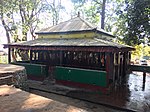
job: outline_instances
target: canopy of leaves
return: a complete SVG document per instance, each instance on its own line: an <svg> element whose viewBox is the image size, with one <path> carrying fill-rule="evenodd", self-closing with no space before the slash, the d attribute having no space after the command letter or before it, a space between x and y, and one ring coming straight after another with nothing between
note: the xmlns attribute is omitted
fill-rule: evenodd
<svg viewBox="0 0 150 112"><path fill-rule="evenodd" d="M40 0L18 0L18 5L17 3L18 8L18 12L19 12L21 19L21 23L20 21L21 25L20 25L22 28L22 33L24 38L23 39L23 40L27 40L27 33L29 30L32 36L33 38L34 36L34 34L33 33L36 28L38 23L39 23L39 15L42 10L43 10L44 6L43 2Z"/></svg>
<svg viewBox="0 0 150 112"><path fill-rule="evenodd" d="M136 45L135 48L137 50L133 51L132 52L132 59L138 58L139 60L143 52L143 47L140 43L140 45Z"/></svg>
<svg viewBox="0 0 150 112"><path fill-rule="evenodd" d="M132 59L139 59L145 57L150 57L150 46L147 46L146 44L146 46L142 44L138 45L135 45L135 49L137 50L133 51L132 52Z"/></svg>
<svg viewBox="0 0 150 112"><path fill-rule="evenodd" d="M120 22L120 26L122 26L121 24L124 24L124 29L122 33L124 33L123 36L124 36L123 40L124 40L126 44L131 45L133 46L138 44L146 42L144 40L144 38L150 38L150 0L126 0L125 3L126 3L126 7L124 11L122 11L116 12L119 14L122 21L123 22Z"/></svg>
<svg viewBox="0 0 150 112"><path fill-rule="evenodd" d="M150 46L145 46L144 48L143 55L146 56L150 56Z"/></svg>
<svg viewBox="0 0 150 112"><path fill-rule="evenodd" d="M74 4L75 10L77 14L77 11L80 11L84 17L86 19L90 22L96 24L96 25L100 25L101 22L100 21L102 18L102 12L103 0L71 0ZM120 9L124 6L123 3L124 5L124 0L106 0L105 9L105 18L104 23L105 25L104 29L109 32L113 32L112 31L117 25L116 26L118 19L118 18L116 14L115 15L115 11ZM119 29L121 28L118 28L119 32L120 31ZM116 32L118 32L117 30Z"/></svg>
<svg viewBox="0 0 150 112"><path fill-rule="evenodd" d="M84 9L83 9L86 19L90 22L94 24L98 24L98 23L100 20L100 16L98 10L100 6L99 5L99 4L94 3L96 2L91 2L91 4L89 5L84 5Z"/></svg>
<svg viewBox="0 0 150 112"><path fill-rule="evenodd" d="M10 42L10 37L13 37L15 41L17 41L19 40L18 36L18 32L17 29L22 29L22 34L24 38L20 40L27 40L27 33L29 30L33 38L34 36L34 32L36 28L38 23L39 23L39 16L40 12L44 9L44 5L42 0L1 0L0 9L0 17L2 24L5 29L8 42Z"/></svg>
<svg viewBox="0 0 150 112"><path fill-rule="evenodd" d="M16 24L14 20L14 13L16 13L17 9L16 5L17 1L15 0L1 0L0 3L0 19L4 28L5 29L8 42L9 44L10 42L10 35L14 34L14 30L16 29Z"/></svg>

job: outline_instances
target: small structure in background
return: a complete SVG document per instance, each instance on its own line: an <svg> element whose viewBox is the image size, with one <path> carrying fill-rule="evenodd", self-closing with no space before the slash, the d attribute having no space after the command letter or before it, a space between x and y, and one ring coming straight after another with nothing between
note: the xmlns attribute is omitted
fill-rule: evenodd
<svg viewBox="0 0 150 112"><path fill-rule="evenodd" d="M4 55L8 55L5 51L1 50L0 51L0 56Z"/></svg>
<svg viewBox="0 0 150 112"><path fill-rule="evenodd" d="M0 51L0 63L8 63L8 55L5 51L1 50Z"/></svg>
<svg viewBox="0 0 150 112"><path fill-rule="evenodd" d="M148 65L147 60L145 59L141 59L139 62L140 65Z"/></svg>
<svg viewBox="0 0 150 112"><path fill-rule="evenodd" d="M130 51L134 50L132 47L123 45L113 42L114 36L111 34L102 30L88 22L78 16L67 21L61 23L57 25L43 29L35 34L38 34L38 39L20 43L16 43L4 44L5 48L9 48L9 63L12 63L25 66L27 71L28 77L29 79L43 80L49 77L52 79L56 80L56 84L57 83L70 86L74 86L88 88L98 90L104 90L104 91L108 90L111 85L114 84L125 76L128 69L128 65L130 64Z"/></svg>

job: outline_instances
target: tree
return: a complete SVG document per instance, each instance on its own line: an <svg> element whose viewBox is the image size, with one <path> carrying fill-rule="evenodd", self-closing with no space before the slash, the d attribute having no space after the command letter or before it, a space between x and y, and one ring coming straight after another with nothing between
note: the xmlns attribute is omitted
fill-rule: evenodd
<svg viewBox="0 0 150 112"><path fill-rule="evenodd" d="M77 1L72 3L76 4L75 5L75 11L83 11L83 13L85 17L85 19L86 19L91 22L97 25L98 25L99 21L101 25L100 25L102 29L106 29L104 30L111 32L112 28L112 22L113 24L115 20L116 22L114 15L115 8L114 8L116 5L116 1L119 2L121 1L119 0L83 0L79 2L79 0L71 0L73 1ZM115 4L113 8L110 8L109 5L113 5L111 4Z"/></svg>
<svg viewBox="0 0 150 112"><path fill-rule="evenodd" d="M124 37L123 39L126 43L127 44L132 46L142 43L146 42L144 40L144 38L150 38L150 23L149 25L150 21L150 1L148 0L126 0L126 7L122 12L120 9L120 19L124 21L121 21L124 22L123 25L124 23L124 29L123 34L124 32ZM121 25L122 23L120 22L120 23Z"/></svg>
<svg viewBox="0 0 150 112"><path fill-rule="evenodd" d="M143 47L140 43L140 45L135 45L135 49L137 50L132 51L132 59L136 59L137 57L139 60L143 52Z"/></svg>
<svg viewBox="0 0 150 112"><path fill-rule="evenodd" d="M14 4L15 2L16 4L16 0L0 0L0 19L5 30L6 31L6 35L8 43L10 43L10 38L13 33L14 35L14 32L16 29L14 18L14 13L16 12L16 8Z"/></svg>
<svg viewBox="0 0 150 112"><path fill-rule="evenodd" d="M97 25L100 20L99 14L97 9L99 8L99 4L94 3L96 2L91 1L91 3L88 3L92 5L84 5L84 8L83 9L86 19L87 20L92 23Z"/></svg>
<svg viewBox="0 0 150 112"><path fill-rule="evenodd" d="M78 11L79 12L82 14L82 18L83 17L90 22L97 25L100 19L100 16L98 10L100 6L99 7L99 3L98 5L95 1L89 0L71 0L74 5L74 10L73 15L77 15Z"/></svg>
<svg viewBox="0 0 150 112"><path fill-rule="evenodd" d="M143 54L144 52L144 56L150 56L150 46L145 46L144 49Z"/></svg>
<svg viewBox="0 0 150 112"><path fill-rule="evenodd" d="M35 38L34 32L37 27L38 23L40 22L39 18L39 14L44 10L45 4L43 4L44 2L40 0L1 0L0 9L0 18L3 26L6 32L6 36L7 36L8 43L10 43L10 38L13 37L15 41L17 41L21 39L19 39L18 34L18 29L21 29L22 31L23 38L21 40L28 40L27 39L27 32L30 32L33 38Z"/></svg>
<svg viewBox="0 0 150 112"><path fill-rule="evenodd" d="M9 44L10 42L10 38L9 29L10 29L6 24L4 17L4 8L2 6L0 10L1 21L4 28L6 32L7 40Z"/></svg>
<svg viewBox="0 0 150 112"><path fill-rule="evenodd" d="M26 41L27 39L27 33L29 30L33 38L35 38L34 32L36 28L38 23L39 23L39 16L40 12L44 9L44 5L41 0L18 0L18 4L19 12L21 19L21 23L22 31L23 39L21 39Z"/></svg>
<svg viewBox="0 0 150 112"><path fill-rule="evenodd" d="M139 45L135 45L135 49L137 50L132 51L132 57L133 59L138 58L139 59L144 57L140 57L143 56L149 57L150 55L150 46L147 46L146 44L146 46L142 44Z"/></svg>
<svg viewBox="0 0 150 112"><path fill-rule="evenodd" d="M106 0L103 0L102 5L101 20L101 29L104 29L104 25L105 17L105 10Z"/></svg>
<svg viewBox="0 0 150 112"><path fill-rule="evenodd" d="M71 12L71 17L74 16L75 16L79 13L83 13L82 14L84 13L85 6L84 6L87 1L88 0L71 0L71 1L74 5L74 9L72 13Z"/></svg>
<svg viewBox="0 0 150 112"><path fill-rule="evenodd" d="M46 10L49 11L47 12L52 14L52 19L53 25L57 25L60 19L60 14L61 10L64 10L65 12L65 7L61 5L61 0L52 0L51 2L47 1L45 2L47 3L46 6L47 7Z"/></svg>

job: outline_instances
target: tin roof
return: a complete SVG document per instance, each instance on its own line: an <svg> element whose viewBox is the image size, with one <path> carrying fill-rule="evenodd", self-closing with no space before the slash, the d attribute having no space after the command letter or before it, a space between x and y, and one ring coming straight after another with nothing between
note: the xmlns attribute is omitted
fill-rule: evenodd
<svg viewBox="0 0 150 112"><path fill-rule="evenodd" d="M95 46L102 47L108 47L123 48L131 48L131 47L124 45L119 44L111 41L104 40L97 38L71 38L72 39L68 38L70 39L64 38L39 38L39 39L28 41L27 42L13 43L5 45L5 46L9 45L7 46L23 46L27 47L25 46L32 47L41 47L39 46L47 47L51 47L58 46L56 47L63 46L67 46L71 47L71 46L75 47L73 46L84 47L91 47Z"/></svg>
<svg viewBox="0 0 150 112"><path fill-rule="evenodd" d="M112 34L107 32L102 29L101 29L85 20L80 17L76 17L74 18L73 18L67 21L59 23L60 24L56 25L46 28L43 29L38 32L35 33L38 34L53 34L68 33L83 32L83 31L87 32L85 31L94 31L98 33L100 33L114 37Z"/></svg>

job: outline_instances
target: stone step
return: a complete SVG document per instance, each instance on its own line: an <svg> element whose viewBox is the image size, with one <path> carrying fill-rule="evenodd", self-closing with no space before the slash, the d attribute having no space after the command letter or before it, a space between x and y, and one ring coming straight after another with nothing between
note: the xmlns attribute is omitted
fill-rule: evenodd
<svg viewBox="0 0 150 112"><path fill-rule="evenodd" d="M0 85L8 84L9 85L13 84L14 80L13 82L13 75L7 75L9 76L1 77L0 78Z"/></svg>

